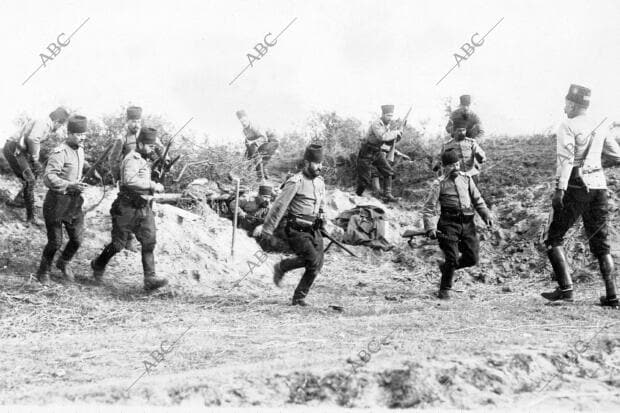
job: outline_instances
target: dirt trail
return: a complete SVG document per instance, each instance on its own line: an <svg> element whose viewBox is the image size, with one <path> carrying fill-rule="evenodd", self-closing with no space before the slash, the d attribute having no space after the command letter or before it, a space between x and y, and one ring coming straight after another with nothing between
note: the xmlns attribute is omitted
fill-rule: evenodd
<svg viewBox="0 0 620 413"><path fill-rule="evenodd" d="M31 278L44 242L44 232L20 225L15 211L0 205L0 276L2 280L0 303L0 403L79 403L234 406L255 407L283 406L288 411L302 406L397 408L498 408L515 411L558 409L614 411L620 406L620 313L595 305L603 289L594 260L587 251L581 229L576 229L567 246L576 278L577 301L572 305L545 305L539 291L554 288L539 240L545 224L549 193L544 184L548 171L540 166L533 176L537 183L528 189L483 177L482 188L492 197L501 232L482 231L481 266L460 273L455 300L440 303L434 296L439 278L436 261L441 255L431 240L417 239L415 250L399 239L395 250L385 253L352 246L360 258L354 261L333 247L327 255L325 266L308 299L312 307L304 309L287 305L301 272L288 273L280 290L271 284L270 267L280 257L272 254L262 264L256 259L257 244L240 233L237 259L227 262L231 224L211 214L201 219L164 205L158 211L158 268L171 279L171 286L159 294L142 293L139 254L122 253L107 273L105 286L97 289L88 282L87 262L109 239L109 206L113 193L89 216L89 233L77 261L79 283L44 288ZM392 240L404 227L419 227L421 197L387 209ZM517 150L506 144L505 169L513 171L523 167ZM618 213L615 205L612 212L614 257L619 264ZM607 170L615 204L620 182L620 168ZM337 204L361 200L336 191L330 197ZM548 156L548 144L533 142L529 150ZM17 183L3 180L0 189L17 193ZM98 200L98 192L88 193L87 205ZM247 261L259 263L249 272ZM490 157L498 157L491 144Z"/></svg>

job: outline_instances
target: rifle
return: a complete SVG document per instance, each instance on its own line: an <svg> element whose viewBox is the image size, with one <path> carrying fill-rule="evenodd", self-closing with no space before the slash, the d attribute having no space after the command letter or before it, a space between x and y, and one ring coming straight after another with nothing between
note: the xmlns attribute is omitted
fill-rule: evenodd
<svg viewBox="0 0 620 413"><path fill-rule="evenodd" d="M168 163L166 163L166 159L168 155L171 146L175 138L187 124L189 124L193 118L190 118L170 139L166 145L164 152L160 158L155 162L152 171L152 175L153 179L157 182L161 182L166 173L170 171L171 167L180 159L180 154Z"/></svg>
<svg viewBox="0 0 620 413"><path fill-rule="evenodd" d="M392 143L391 146L387 159L390 162L394 162L396 138ZM404 121L401 128L401 134L404 129L407 123L408 117L412 109L411 105L408 111L405 116Z"/></svg>
<svg viewBox="0 0 620 413"><path fill-rule="evenodd" d="M409 238L408 243L413 249L413 245L412 242L414 237L419 236L426 236L426 232L425 231L407 230L401 235L404 238Z"/></svg>
<svg viewBox="0 0 620 413"><path fill-rule="evenodd" d="M355 254L341 243L329 235L326 231L322 230L320 230L321 234L330 241L330 242L323 252L326 252L330 248L332 244L335 244L342 249L351 255L357 258L358 258L356 254Z"/></svg>
<svg viewBox="0 0 620 413"><path fill-rule="evenodd" d="M94 164L91 165L88 171L82 178L80 181L82 184L95 175L96 171L96 167L100 165L103 161L107 159L109 153L113 147L115 145L112 143L110 144L109 144L101 155Z"/></svg>

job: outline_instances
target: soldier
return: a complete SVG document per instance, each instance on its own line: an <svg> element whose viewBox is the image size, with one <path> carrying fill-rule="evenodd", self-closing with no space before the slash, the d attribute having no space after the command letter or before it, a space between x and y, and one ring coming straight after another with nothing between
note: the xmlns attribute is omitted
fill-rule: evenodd
<svg viewBox="0 0 620 413"><path fill-rule="evenodd" d="M239 197L238 207L237 211L238 217L238 225L251 233L257 226L262 225L266 216L269 211L273 193L272 187L267 185L260 185L259 188L258 195L254 196L250 196L249 194L244 194ZM235 204L235 199L229 202L229 209L234 212Z"/></svg>
<svg viewBox="0 0 620 413"><path fill-rule="evenodd" d="M279 286L285 273L294 269L305 267L305 271L293 295L292 305L306 306L305 298L323 265L323 239L320 231L324 229L323 212L325 197L325 185L320 173L322 167L323 151L321 146L313 144L305 149L303 170L288 179L265 219L261 235L268 239L272 239L274 231L278 226L282 218L286 216L286 222L284 230L287 240L297 257L285 259L274 265L274 283Z"/></svg>
<svg viewBox="0 0 620 413"><path fill-rule="evenodd" d="M444 169L444 175L434 182L424 207L423 219L428 238L439 240L439 245L445 256L445 262L439 266L442 275L438 297L442 299L449 299L455 270L476 265L478 261L479 247L479 242L474 221L475 210L489 227L493 225L490 213L473 180L470 176L460 171L460 162L458 153L454 150L448 150L442 154L442 162ZM436 227L433 221L438 204L442 210Z"/></svg>
<svg viewBox="0 0 620 413"><path fill-rule="evenodd" d="M40 161L40 151L41 143L48 139L51 134L57 132L61 126L65 124L69 116L68 112L63 107L59 107L50 114L48 119L42 120L31 120L26 122L19 131L6 142L3 149L4 156L15 174L22 182L23 187L20 193L9 205L22 207L26 207L26 222L38 225L42 223L35 217L34 190L37 176L43 171ZM23 205L18 200L23 197Z"/></svg>
<svg viewBox="0 0 620 413"><path fill-rule="evenodd" d="M141 127L142 117L142 108L137 106L129 106L126 111L126 116L125 131L115 139L109 156L110 168L114 181L119 183L120 177L120 172L121 164L124 158L128 153L136 148L136 140ZM125 248L130 251L134 252L138 251L135 238L133 234L129 234Z"/></svg>
<svg viewBox="0 0 620 413"><path fill-rule="evenodd" d="M382 113L382 117L372 123L359 151L357 164L358 180L358 185L356 191L357 196L361 196L366 188L372 187L371 176L371 166L375 166L381 176L384 180L384 197L387 202L393 202L397 200L392 194L392 180L394 172L391 166L390 166L382 149L383 144L391 144L400 140L401 134L400 130L390 130L389 126L394 114L394 105L381 105Z"/></svg>
<svg viewBox="0 0 620 413"><path fill-rule="evenodd" d="M136 141L141 127L142 109L141 107L131 106L126 109L126 115L125 132L118 136L115 140L109 156L110 168L115 182L120 181L120 172L121 164L124 158L131 150L135 150L136 146Z"/></svg>
<svg viewBox="0 0 620 413"><path fill-rule="evenodd" d="M266 162L270 159L271 155L263 156L264 149L269 142L269 140L265 133L255 125L251 124L248 118L247 113L243 110L238 110L236 114L243 128L243 133L245 137L245 141L246 151L245 155L247 159L253 159L256 157L261 156L261 162L256 167L257 175L259 179L267 179Z"/></svg>
<svg viewBox="0 0 620 413"><path fill-rule="evenodd" d="M477 186L478 183L478 176L480 172L479 165L486 160L486 155L478 143L473 139L466 136L467 120L461 117L458 117L453 120L453 128L452 139L443 144L440 157L448 150L455 150L459 157L460 163L460 171L472 177Z"/></svg>
<svg viewBox="0 0 620 413"><path fill-rule="evenodd" d="M450 118L446 126L446 130L448 134L453 135L453 124L456 119L459 118L465 119L466 123L466 136L472 139L476 139L484 133L479 117L470 109L471 101L471 95L462 95L460 98L460 105L456 110L451 113Z"/></svg>
<svg viewBox="0 0 620 413"><path fill-rule="evenodd" d="M134 234L142 246L142 262L144 274L144 289L150 291L167 285L167 279L156 276L155 268L154 251L156 243L156 230L152 204L154 192L163 192L164 186L151 180L151 168L147 161L152 155L157 144L157 129L146 127L141 129L136 142L136 149L129 152L122 161L120 173L120 190L117 198L112 205L110 212L112 216L112 242L106 246L98 257L90 262L96 283L101 283L104 274L106 265L115 254L123 250L130 232Z"/></svg>
<svg viewBox="0 0 620 413"><path fill-rule="evenodd" d="M50 280L50 267L57 250L62 246L63 236L63 225L67 232L69 240L56 263L56 267L61 270L65 281L74 282L74 277L70 264L71 260L79 248L83 238L84 214L82 210L83 200L81 193L85 189L86 185L80 182L85 164L83 145L87 128L87 118L76 115L68 118L68 137L64 143L52 151L46 166L43 179L44 183L49 189L46 195L43 207L43 212L47 233L47 243L43 251L41 262L37 274L38 280L43 284L48 284Z"/></svg>
<svg viewBox="0 0 620 413"><path fill-rule="evenodd" d="M598 260L601 273L605 283L606 295L600 298L601 305L615 307L619 305L615 284L614 263L611 255L608 231L609 207L606 180L601 164L601 155L605 154L616 162L620 162L620 147L613 138L605 136L596 136L594 132L596 125L587 115L591 92L588 88L572 84L566 96L564 111L568 117L560 124L557 134L557 157L556 188L552 199L553 215L545 242L547 253L559 286L555 291L542 293L543 297L549 300L573 301L573 286L566 259L562 246L565 234L580 216L582 217L591 252Z"/></svg>

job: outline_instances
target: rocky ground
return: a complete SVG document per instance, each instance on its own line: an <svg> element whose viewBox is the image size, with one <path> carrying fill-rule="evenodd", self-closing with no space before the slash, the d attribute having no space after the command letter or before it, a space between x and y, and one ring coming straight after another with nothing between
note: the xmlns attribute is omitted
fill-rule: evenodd
<svg viewBox="0 0 620 413"><path fill-rule="evenodd" d="M109 205L115 194L109 190L101 203L87 215L87 237L76 261L79 282L42 287L33 277L44 242L43 229L26 227L20 222L22 211L0 206L0 370L0 404L101 404L236 407L283 407L289 410L320 406L321 410L338 407L499 409L517 411L616 410L620 407L620 312L596 306L603 289L595 261L589 253L579 225L567 236L567 248L576 282L577 300L573 305L547 305L538 293L554 288L540 242L547 221L553 162L553 141L534 139L484 143L490 159L480 187L490 201L498 226L493 230L481 229L481 264L459 274L456 297L447 303L434 297L440 275L435 264L441 256L435 242L418 237L412 249L397 235L406 228L419 228L425 184L408 188L409 200L386 208L389 221L388 238L397 245L390 253L352 247L360 258L353 259L335 247L328 252L325 265L308 299L312 306L304 309L288 305L300 272L288 273L280 290L271 283L271 267L281 256L262 253L255 241L238 232L234 259L230 257L231 223L207 212L200 216L161 204L157 213L158 236L157 263L159 271L171 279L170 287L150 295L142 291L139 253L124 252L114 259L102 288L91 285L88 262L109 239ZM620 186L620 168L607 169L613 201L612 236L615 262L620 265L619 221L617 203ZM377 202L332 189L329 198L329 216L350 205ZM0 181L0 196L4 199L18 192L18 183L4 175ZM94 187L87 194L86 206L97 204L102 194Z"/></svg>

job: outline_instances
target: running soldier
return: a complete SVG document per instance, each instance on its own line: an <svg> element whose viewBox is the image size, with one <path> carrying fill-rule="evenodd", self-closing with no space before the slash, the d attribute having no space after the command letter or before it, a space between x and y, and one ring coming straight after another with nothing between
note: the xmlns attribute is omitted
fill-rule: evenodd
<svg viewBox="0 0 620 413"><path fill-rule="evenodd" d="M85 163L83 144L87 127L87 118L76 115L68 119L68 135L66 141L51 153L46 166L43 179L45 185L49 188L43 206L43 212L47 233L47 243L44 249L36 278L43 284L49 284L50 278L50 268L56 252L62 247L63 237L63 225L67 232L69 240L56 263L56 267L61 270L65 281L74 282L74 276L70 263L80 246L83 239L84 227L84 215L82 207L84 201L81 194L87 185L80 182Z"/></svg>
<svg viewBox="0 0 620 413"><path fill-rule="evenodd" d="M27 121L15 135L8 139L3 148L3 153L13 172L22 181L22 189L15 199L9 203L10 206L25 207L26 211L26 222L38 225L42 224L35 216L34 190L37 177L43 170L40 160L40 152L41 144L66 123L69 115L63 107L59 107L50 114L48 119Z"/></svg>
<svg viewBox="0 0 620 413"><path fill-rule="evenodd" d="M283 217L286 221L284 230L288 243L298 257L285 259L274 265L274 283L279 286L286 272L299 268L305 267L305 271L293 295L292 305L308 306L305 299L315 279L323 266L323 240L321 232L324 228L325 223L323 213L325 198L325 184L320 174L322 167L323 151L321 146L313 144L305 149L303 170L288 179L265 219L261 235L270 240Z"/></svg>
<svg viewBox="0 0 620 413"><path fill-rule="evenodd" d="M472 177L460 171L460 161L458 153L454 150L448 150L442 154L442 162L444 169L444 175L433 183L431 190L424 207L423 219L428 238L439 240L439 245L445 256L445 261L439 267L442 275L438 295L439 299L449 299L452 287L455 270L477 265L479 256L479 242L474 221L476 211L490 228L493 224L489 210L480 194ZM439 205L441 213L437 225L433 222Z"/></svg>
<svg viewBox="0 0 620 413"><path fill-rule="evenodd" d="M156 244L156 230L154 216L152 209L153 193L158 192L163 192L164 186L151 180L151 168L147 160L153 155L157 142L157 129L146 127L141 129L137 141L135 150L131 150L125 157L121 165L120 174L120 190L117 198L114 202L110 211L112 218L112 242L106 246L98 257L90 262L96 283L101 283L104 274L106 265L114 255L123 250L129 235L133 233L142 246L142 261L144 276L144 289L148 291L155 290L168 284L167 279L156 276L155 267L154 251Z"/></svg>

